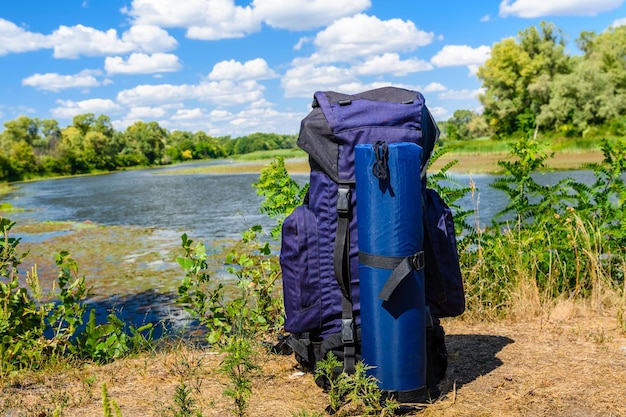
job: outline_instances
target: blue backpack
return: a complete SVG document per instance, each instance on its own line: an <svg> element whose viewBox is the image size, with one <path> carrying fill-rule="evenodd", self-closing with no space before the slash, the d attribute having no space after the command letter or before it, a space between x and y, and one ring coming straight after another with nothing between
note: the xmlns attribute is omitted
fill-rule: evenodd
<svg viewBox="0 0 626 417"><path fill-rule="evenodd" d="M331 351L342 360L346 372L352 372L356 361L360 359L360 318L359 266L355 182L355 146L362 144L409 142L416 143L423 149L419 175L422 193L424 226L424 260L426 301L432 320L427 337L428 341L429 389L436 393L436 386L446 373L447 358L443 331L438 318L460 315L465 309L465 301L451 210L434 190L426 188L426 167L440 133L421 93L394 87L386 87L351 95L328 91L314 93L313 109L302 121L297 144L308 153L310 166L310 187L302 205L298 206L284 221L280 257L282 273L285 314L285 331L289 333L285 341L301 365L310 370ZM323 387L326 382L318 380Z"/></svg>

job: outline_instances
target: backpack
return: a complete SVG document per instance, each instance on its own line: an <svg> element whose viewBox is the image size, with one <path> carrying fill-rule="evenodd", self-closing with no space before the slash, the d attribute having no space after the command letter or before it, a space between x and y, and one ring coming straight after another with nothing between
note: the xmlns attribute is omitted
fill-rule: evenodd
<svg viewBox="0 0 626 417"><path fill-rule="evenodd" d="M283 222L280 257L285 313L284 330L289 333L283 343L305 369L315 370L317 362L324 359L330 351L343 362L343 368L336 371L353 372L356 361L361 360L361 329L358 239L355 184L355 146L366 144L411 142L422 148L418 176L422 191L424 234L424 266L427 324L427 375L429 396L438 396L437 383L445 376L447 361L444 332L438 318L456 316L464 312L465 304L452 212L435 190L426 188L426 171L439 131L421 93L394 87L385 87L352 95L328 91L315 93L311 111L302 121L297 143L309 155L310 173L309 190L302 203ZM327 389L328 381L317 379L317 384Z"/></svg>

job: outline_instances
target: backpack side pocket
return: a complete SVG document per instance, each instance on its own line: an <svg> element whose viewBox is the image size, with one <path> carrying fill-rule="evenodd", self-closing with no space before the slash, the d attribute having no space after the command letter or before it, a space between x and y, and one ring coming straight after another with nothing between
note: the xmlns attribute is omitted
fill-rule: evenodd
<svg viewBox="0 0 626 417"><path fill-rule="evenodd" d="M319 248L318 229L316 215L305 205L297 207L292 214L287 217L283 223L280 262L282 271L283 289L283 295L285 310L285 331L292 333L298 333L305 332L320 328L322 321L320 270L319 263Z"/></svg>
<svg viewBox="0 0 626 417"><path fill-rule="evenodd" d="M460 268L454 223L452 211L435 190L431 189L425 189L424 219L425 245L424 251L426 255L425 274L426 299L434 317L454 317L463 313L465 309L465 301L464 290Z"/></svg>

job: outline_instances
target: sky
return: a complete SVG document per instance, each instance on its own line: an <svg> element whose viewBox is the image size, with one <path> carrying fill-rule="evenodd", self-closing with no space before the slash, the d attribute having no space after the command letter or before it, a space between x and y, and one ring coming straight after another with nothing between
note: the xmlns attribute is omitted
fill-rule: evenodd
<svg viewBox="0 0 626 417"><path fill-rule="evenodd" d="M61 129L71 124L74 116L87 113L109 116L116 130L123 130L136 121L155 122L168 130L201 131L213 136L241 137L255 132L297 134L302 119L309 113L314 92L327 90L350 94L389 85L421 91L436 121L448 120L457 109L482 110L477 97L482 88L475 71L488 59L493 45L543 21L552 23L565 34L568 54L578 54L575 40L583 30L600 33L609 27L626 24L626 0L430 0L97 0L2 0L0 4L0 124L23 115L33 118L58 120Z"/></svg>

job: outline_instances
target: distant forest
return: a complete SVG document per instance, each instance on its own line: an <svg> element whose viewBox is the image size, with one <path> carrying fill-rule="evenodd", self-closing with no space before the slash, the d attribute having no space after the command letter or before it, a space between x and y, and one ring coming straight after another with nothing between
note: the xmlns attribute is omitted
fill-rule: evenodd
<svg viewBox="0 0 626 417"><path fill-rule="evenodd" d="M171 132L163 128L156 122L136 122L123 131L115 131L108 116L88 113L74 117L71 125L61 129L56 120L21 117L4 123L5 128L0 135L0 181L16 181L30 178L79 174L102 171L111 171L130 167L162 165L191 160L223 158L263 150L289 149L295 147L296 136L267 133L256 133L242 137L212 137L201 131L194 133L176 130Z"/></svg>

